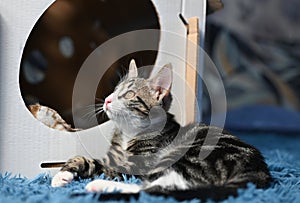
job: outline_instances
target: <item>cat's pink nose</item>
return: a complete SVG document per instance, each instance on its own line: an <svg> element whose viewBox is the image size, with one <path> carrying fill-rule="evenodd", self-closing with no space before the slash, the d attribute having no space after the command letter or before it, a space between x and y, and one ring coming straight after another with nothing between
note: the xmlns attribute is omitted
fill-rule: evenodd
<svg viewBox="0 0 300 203"><path fill-rule="evenodd" d="M112 102L112 95L109 95L105 100L105 104L104 102L105 109L108 109L108 105Z"/></svg>

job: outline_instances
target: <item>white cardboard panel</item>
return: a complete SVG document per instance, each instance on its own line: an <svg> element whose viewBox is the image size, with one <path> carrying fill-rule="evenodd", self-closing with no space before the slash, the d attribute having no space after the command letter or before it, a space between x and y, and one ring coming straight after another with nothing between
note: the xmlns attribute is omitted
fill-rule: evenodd
<svg viewBox="0 0 300 203"><path fill-rule="evenodd" d="M98 157L102 156L108 148L108 141L112 125L108 122L98 127L93 128L76 133L61 132L56 130L51 129L36 120L26 108L21 95L19 85L19 75L22 52L27 39L33 27L38 19L54 0L42 0L38 1L30 0L1 0L0 5L0 116L0 172L3 173L7 171L16 174L21 174L28 177L32 177L43 171L40 167L40 163L44 161L63 161L75 155L97 156ZM162 33L160 47L164 52L159 53L157 60L157 65L159 66L169 62L173 64L175 73L173 89L173 94L178 100L174 104L171 110L180 122L184 121L183 113L180 109L180 104L184 107L184 86L180 82L185 75L184 68L185 48L186 43L184 39L186 32L185 27L179 19L178 16L182 9L182 2L179 0L153 0L159 16L162 30L169 31L183 37L182 40L176 37L172 40ZM205 9L198 1L193 1L196 7L200 8L194 15L202 17ZM188 16L189 11L184 15Z"/></svg>

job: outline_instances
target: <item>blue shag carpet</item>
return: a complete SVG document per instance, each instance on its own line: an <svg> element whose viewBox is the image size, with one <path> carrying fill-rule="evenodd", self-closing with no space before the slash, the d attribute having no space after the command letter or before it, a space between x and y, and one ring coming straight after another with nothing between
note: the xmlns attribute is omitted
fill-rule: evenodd
<svg viewBox="0 0 300 203"><path fill-rule="evenodd" d="M260 149L265 157L274 180L271 186L267 189L256 189L254 185L249 184L247 189L239 190L239 196L235 198L230 197L226 200L222 201L223 203L250 202L268 202L300 203L300 136L265 134L245 134L238 136L242 139ZM0 203L9 202L15 203L22 202L28 202L33 203L37 202L45 203L49 202L62 203L73 202L71 203L92 202L97 202L97 194L90 194L83 196L79 196L73 197L72 194L85 192L85 185L91 180L83 180L74 182L63 188L53 188L50 186L51 178L48 174L39 174L36 178L30 179L22 178L19 176L13 176L8 174L0 174ZM131 202L156 202L172 203L176 202L175 199L150 196L142 193L138 201L132 200ZM124 182L137 183L140 181L132 177ZM199 199L185 202L200 202Z"/></svg>

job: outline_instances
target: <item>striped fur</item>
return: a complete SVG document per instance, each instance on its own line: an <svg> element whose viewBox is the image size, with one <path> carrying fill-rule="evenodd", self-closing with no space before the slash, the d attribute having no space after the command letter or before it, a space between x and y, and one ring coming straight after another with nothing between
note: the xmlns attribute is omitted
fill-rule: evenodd
<svg viewBox="0 0 300 203"><path fill-rule="evenodd" d="M117 87L114 93L106 101L104 109L111 120L115 122L116 128L111 142L111 146L106 156L101 159L91 159L79 156L71 159L60 170L71 172L75 177L87 178L104 173L109 176L122 178L122 173L135 175L142 179L144 183L141 189L153 194L168 194L181 199L177 194L183 194L175 191L186 192L188 198L196 197L201 198L211 194L210 198L216 199L225 198L229 195L236 194L237 188L244 188L250 181L260 187L266 187L271 182L271 177L264 159L258 150L222 129L202 124L192 124L182 127L175 121L173 115L160 110L167 110L166 103L169 99L171 83L172 79L170 65L166 65L157 75L149 79L138 78L133 66L128 77L123 80ZM199 196L200 191L205 191L207 195Z"/></svg>

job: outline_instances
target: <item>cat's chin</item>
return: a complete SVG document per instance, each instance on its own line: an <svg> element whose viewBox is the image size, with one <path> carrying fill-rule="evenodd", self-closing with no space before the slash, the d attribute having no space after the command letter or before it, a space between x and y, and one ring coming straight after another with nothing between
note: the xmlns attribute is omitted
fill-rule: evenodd
<svg viewBox="0 0 300 203"><path fill-rule="evenodd" d="M109 109L105 109L104 111L106 115L109 119L110 120L114 122L119 122L115 120L117 120L117 119Z"/></svg>
<svg viewBox="0 0 300 203"><path fill-rule="evenodd" d="M128 122L128 120L119 120L111 119L111 120L114 124L116 128L120 130L121 132L130 137L133 137L139 134L144 132L148 127L149 125L142 122Z"/></svg>

